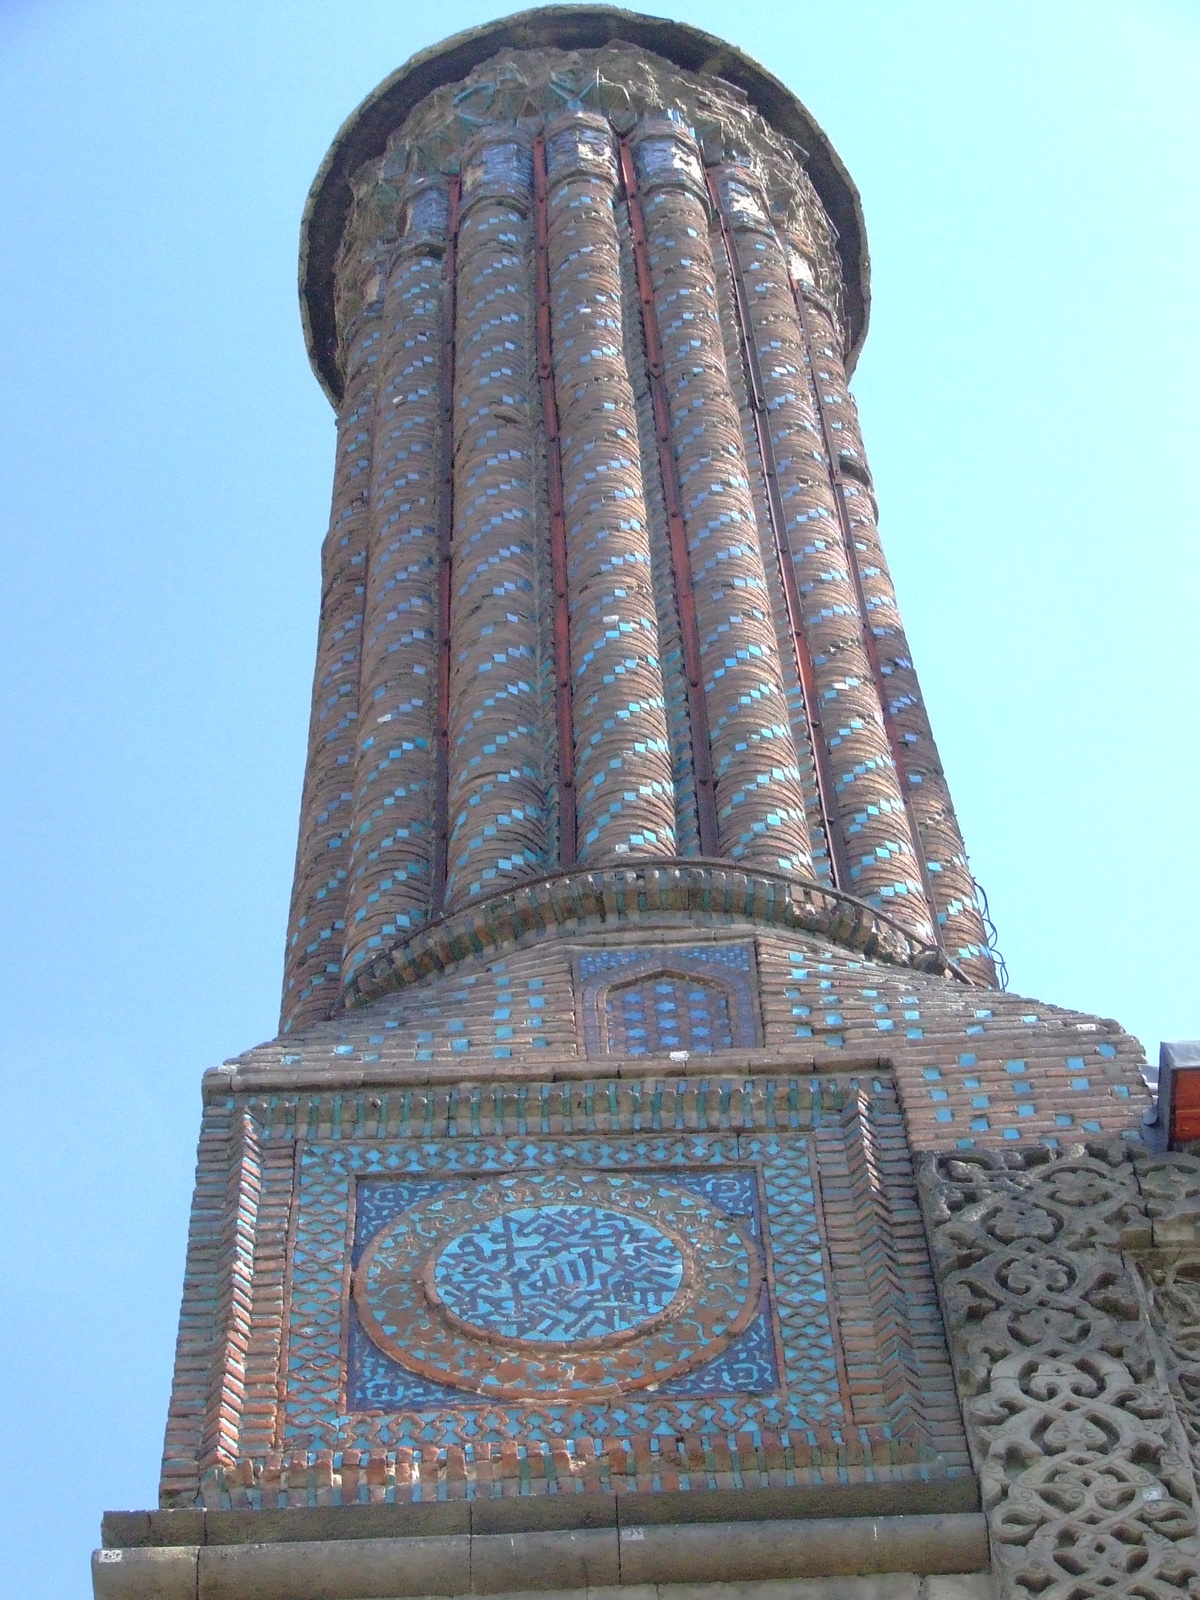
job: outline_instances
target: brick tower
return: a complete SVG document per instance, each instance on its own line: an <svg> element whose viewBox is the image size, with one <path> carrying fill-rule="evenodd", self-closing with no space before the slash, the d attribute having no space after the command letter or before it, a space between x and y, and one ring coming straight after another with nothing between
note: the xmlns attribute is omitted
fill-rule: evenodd
<svg viewBox="0 0 1200 1600"><path fill-rule="evenodd" d="M94 1569L97 1595L332 1599L703 1583L714 1600L746 1580L841 1579L837 1594L958 1595L1168 1595L1200 1582L1191 1450L1200 1432L1187 1338L1196 1162L1147 1150L1141 1047L1114 1023L1004 994L878 538L874 492L847 378L866 330L867 258L858 194L822 132L788 89L734 49L691 28L601 7L550 7L459 36L402 67L343 126L313 188L303 225L301 293L311 360L337 412L337 453L279 1037L209 1073L159 1511L108 1514Z"/></svg>

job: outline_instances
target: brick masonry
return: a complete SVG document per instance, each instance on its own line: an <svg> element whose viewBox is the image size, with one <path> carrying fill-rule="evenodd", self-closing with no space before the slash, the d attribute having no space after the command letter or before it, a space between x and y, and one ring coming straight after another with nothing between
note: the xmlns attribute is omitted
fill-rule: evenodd
<svg viewBox="0 0 1200 1600"><path fill-rule="evenodd" d="M1196 1580L1191 1359L1199 1181L1191 1166L1145 1152L1143 1049L1118 1023L1003 992L876 532L875 501L847 379L863 326L862 238L853 189L799 103L718 40L620 13L546 10L420 58L344 129L309 203L302 276L315 365L338 407L338 448L280 1035L208 1073L159 1512L109 1517L106 1545L171 1549L142 1563L181 1592L294 1580L293 1540L323 1547L301 1586L348 1594L337 1539L377 1540L365 1563L430 1559L446 1592L483 1584L487 1538L561 1536L570 1585L590 1581L576 1545L605 1540L607 1582L676 1571L763 1578L853 1571L865 1527L886 1532L892 1573L925 1527L951 1572L981 1561L980 1487L1008 1593L1080 1600L1111 1590L1156 1600ZM96 1593L134 1593L142 1567L102 1552ZM676 1529L655 1559L633 1547L652 1527ZM1036 1442L1016 1415L1050 1419ZM777 1524L738 1543L740 1521ZM1105 1417L1127 1442L1104 1452Z"/></svg>
<svg viewBox="0 0 1200 1600"><path fill-rule="evenodd" d="M348 178L353 196L320 317L335 328L340 434L281 1018L285 1032L337 1012L371 963L430 919L555 870L699 854L830 885L866 898L985 987L996 978L980 908L875 530L875 497L846 373L861 283L841 257L830 212L854 195L843 173L819 191L787 141L733 84L623 41L619 31L603 48L476 49L473 68L410 105Z"/></svg>
<svg viewBox="0 0 1200 1600"><path fill-rule="evenodd" d="M799 1489L951 1480L968 1469L913 1184L911 1152L1069 1147L1086 1138L1137 1138L1146 1103L1139 1045L1113 1023L876 961L829 942L693 912L673 924L644 913L604 926L535 932L406 984L345 1016L252 1050L205 1077L206 1119L163 1488L164 1503L260 1506L489 1493L684 1492L781 1483ZM575 1406L506 1400L481 1407L477 1396L410 1380L394 1362L381 1378L392 1409L354 1410L350 1360L371 1345L352 1309L357 1185L390 1177L417 1187L398 1210L450 1179L452 1188L495 1173L624 1172L655 1182L728 1167L755 1174L769 1292L762 1332L775 1347L776 1377L743 1394L728 1370L677 1395L628 1393ZM642 1018L660 990L668 1031L728 1018L729 1034L715 1050L680 1032L659 1034L648 1051L610 1026L615 1004ZM675 1038L687 1045L687 1060L668 1059ZM819 1305L834 1307L822 1343Z"/></svg>

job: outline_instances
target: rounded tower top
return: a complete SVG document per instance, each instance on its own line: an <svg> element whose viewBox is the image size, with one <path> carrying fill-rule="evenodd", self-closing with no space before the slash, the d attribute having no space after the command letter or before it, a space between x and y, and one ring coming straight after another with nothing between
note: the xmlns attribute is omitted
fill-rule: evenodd
<svg viewBox="0 0 1200 1600"><path fill-rule="evenodd" d="M503 49L594 49L617 41L644 48L690 72L717 77L737 86L770 127L803 149L806 169L834 229L843 278L851 368L866 336L869 308L869 259L859 193L830 141L799 99L760 64L728 43L689 25L606 6L548 6L516 14L458 34L412 57L364 100L340 128L310 190L302 221L299 290L306 342L312 366L325 392L336 403L343 389L335 311L335 272L342 236L352 204L351 176L366 162L382 155L388 138L421 100L438 88L454 82Z"/></svg>

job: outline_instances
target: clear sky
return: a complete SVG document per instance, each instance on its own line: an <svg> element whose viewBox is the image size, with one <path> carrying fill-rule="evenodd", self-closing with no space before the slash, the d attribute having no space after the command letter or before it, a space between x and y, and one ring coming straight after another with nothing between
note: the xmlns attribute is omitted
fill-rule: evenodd
<svg viewBox="0 0 1200 1600"><path fill-rule="evenodd" d="M30 1600L72 1600L90 1593L86 1562L102 1508L153 1505L181 1276L202 1069L273 1033L301 776L333 442L331 411L306 367L294 292L298 221L308 185L340 121L411 52L497 13L475 0L425 7L358 0L0 0L0 477L7 538L2 596L5 1053L0 1493L0 1590ZM1200 1037L1194 926L1200 907L1197 831L1197 508L1200 6L1180 0L789 0L695 1L666 12L727 36L793 86L827 130L862 190L874 265L873 327L855 383L901 603L976 872L988 890L1016 991L1118 1017L1156 1053L1160 1038Z"/></svg>

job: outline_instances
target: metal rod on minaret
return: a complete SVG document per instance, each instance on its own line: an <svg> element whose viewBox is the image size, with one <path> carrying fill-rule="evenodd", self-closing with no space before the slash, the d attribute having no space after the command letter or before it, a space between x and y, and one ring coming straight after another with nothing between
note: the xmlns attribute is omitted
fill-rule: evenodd
<svg viewBox="0 0 1200 1600"><path fill-rule="evenodd" d="M450 207L442 276L442 357L439 392L442 425L439 479L437 598L436 753L434 787L434 848L430 912L436 917L444 910L447 863L449 758L450 634L453 523L454 517L454 428L453 405L455 361L457 243L461 180L456 174L450 182Z"/></svg>
<svg viewBox="0 0 1200 1600"><path fill-rule="evenodd" d="M535 289L537 300L536 328L538 373L546 441L551 563L553 590L553 659L557 738L558 844L559 862L564 868L574 864L577 856L577 825L566 536L558 416L552 357L550 317L550 283L547 226L547 182L545 136L541 131L534 143Z"/></svg>

